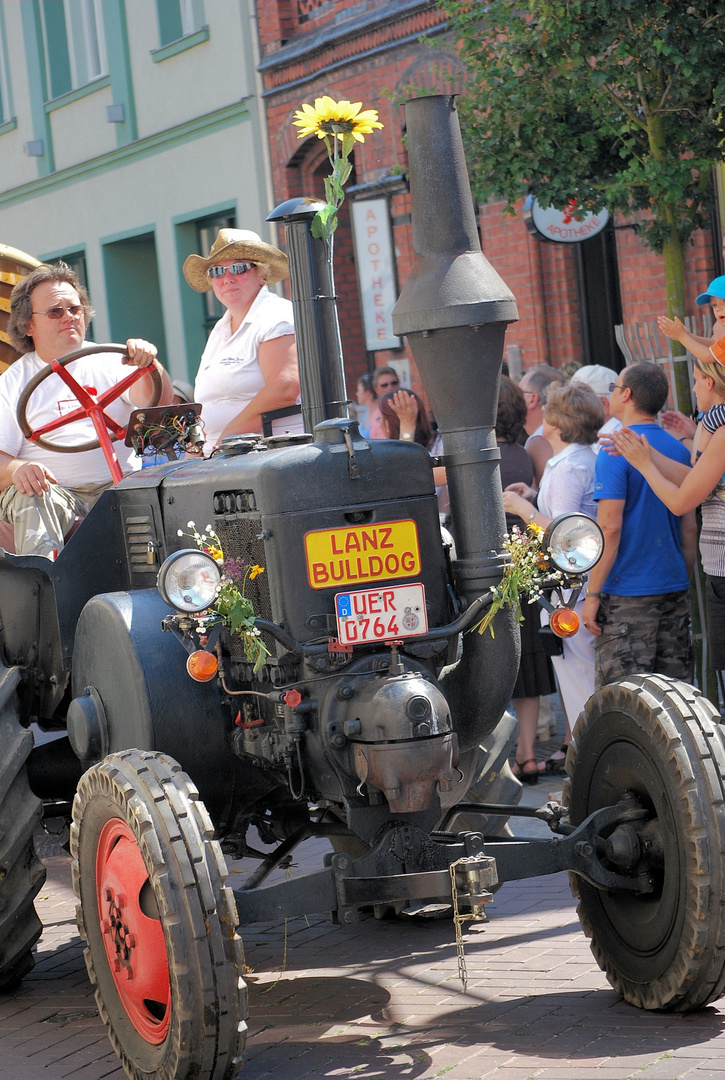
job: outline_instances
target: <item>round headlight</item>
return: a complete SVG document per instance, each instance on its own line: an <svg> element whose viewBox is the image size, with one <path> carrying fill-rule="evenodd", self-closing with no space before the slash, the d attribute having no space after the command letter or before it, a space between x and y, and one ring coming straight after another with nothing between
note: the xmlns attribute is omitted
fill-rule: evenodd
<svg viewBox="0 0 725 1080"><path fill-rule="evenodd" d="M169 556L161 566L157 579L157 586L164 601L177 610L182 612L193 613L203 611L211 605L217 593L221 577L221 570L213 558L205 552L194 550L180 550Z"/></svg>
<svg viewBox="0 0 725 1080"><path fill-rule="evenodd" d="M543 543L544 548L556 568L568 574L577 575L585 574L593 568L601 558L604 547L604 539L601 529L594 519L583 513L573 513L562 515L554 519L546 530Z"/></svg>

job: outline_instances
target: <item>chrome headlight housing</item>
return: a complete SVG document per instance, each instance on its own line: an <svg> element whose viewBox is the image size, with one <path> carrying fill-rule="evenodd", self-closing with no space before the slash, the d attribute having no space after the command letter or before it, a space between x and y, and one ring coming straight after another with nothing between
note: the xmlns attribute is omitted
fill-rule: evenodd
<svg viewBox="0 0 725 1080"><path fill-rule="evenodd" d="M587 514L577 512L558 516L551 522L545 531L543 546L548 558L557 569L568 575L582 575L589 572L600 560L604 549L604 539L602 531L596 521Z"/></svg>
<svg viewBox="0 0 725 1080"><path fill-rule="evenodd" d="M213 558L205 552L194 549L183 549L173 553L162 564L157 577L157 587L165 602L178 611L186 613L197 613L205 610L212 604L219 589L221 577L221 569Z"/></svg>

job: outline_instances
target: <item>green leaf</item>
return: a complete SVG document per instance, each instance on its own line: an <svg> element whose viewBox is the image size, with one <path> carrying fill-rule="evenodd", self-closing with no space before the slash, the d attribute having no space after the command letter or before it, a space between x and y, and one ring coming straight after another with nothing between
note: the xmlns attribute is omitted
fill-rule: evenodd
<svg viewBox="0 0 725 1080"><path fill-rule="evenodd" d="M527 189L543 203L561 207L574 195L587 210L606 205L610 212L649 211L640 233L643 242L660 253L672 242L682 246L708 221L712 199L711 185L699 181L725 157L725 1L717 0L536 0L516 5L507 0L440 0L439 4L450 20L448 29L466 67L466 85L458 104L472 185L479 201L501 196L511 211Z"/></svg>

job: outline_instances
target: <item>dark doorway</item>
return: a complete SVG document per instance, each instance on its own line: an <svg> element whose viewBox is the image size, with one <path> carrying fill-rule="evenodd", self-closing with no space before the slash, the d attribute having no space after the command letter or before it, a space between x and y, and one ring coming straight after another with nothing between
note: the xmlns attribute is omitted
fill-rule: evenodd
<svg viewBox="0 0 725 1080"><path fill-rule="evenodd" d="M110 329L113 341L124 342L129 338L144 338L157 346L159 361L167 367L167 357L155 239L153 232L105 244L103 250Z"/></svg>
<svg viewBox="0 0 725 1080"><path fill-rule="evenodd" d="M571 245L574 249L574 261L582 344L582 359L585 364L599 364L620 371L624 365L624 359L617 345L615 337L615 325L622 324L622 311L614 229L611 222L596 237Z"/></svg>

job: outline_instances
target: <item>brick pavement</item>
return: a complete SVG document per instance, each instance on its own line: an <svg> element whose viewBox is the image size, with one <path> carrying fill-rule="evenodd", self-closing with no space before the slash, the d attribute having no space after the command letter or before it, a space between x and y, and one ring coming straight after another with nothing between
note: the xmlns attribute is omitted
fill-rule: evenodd
<svg viewBox="0 0 725 1080"><path fill-rule="evenodd" d="M243 1080L300 1080L319 1077L400 1080L473 1080L484 1077L499 1080L623 1080L632 1076L645 1080L725 1080L725 1002L688 1017L642 1013L622 1003L597 968L579 927L565 874L503 886L496 895L487 925L466 932L467 993L459 983L452 925L447 921L377 921L370 917L353 926L335 927L323 916L272 924L261 924L244 930L250 984L250 1026ZM120 1080L124 1075L97 1017L75 926L68 857L55 853L46 858L49 879L37 902L45 930L37 949L37 966L17 993L0 998L0 1080ZM319 866L321 842L311 840L299 854L295 874ZM543 800L548 793L542 784L527 792L527 801ZM244 875L247 864L231 863L233 885Z"/></svg>

